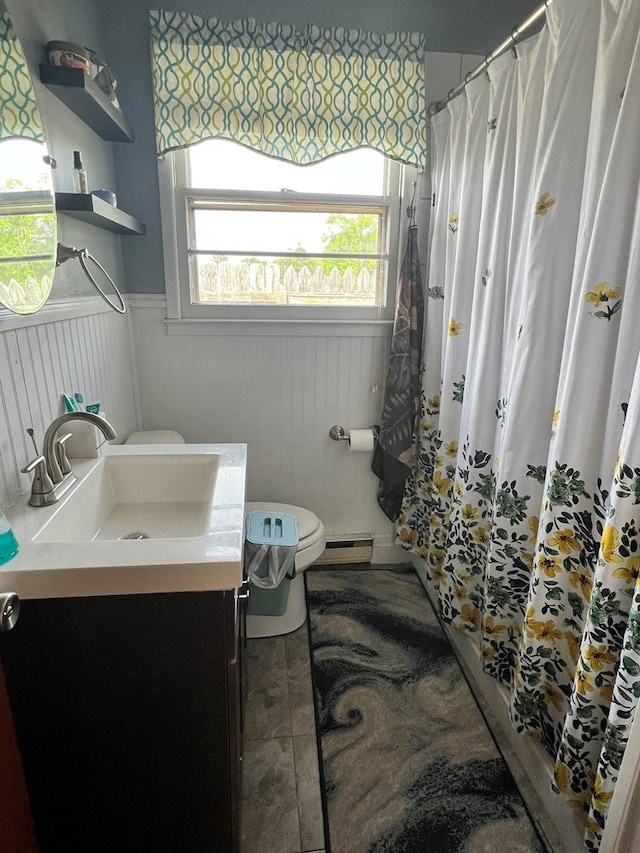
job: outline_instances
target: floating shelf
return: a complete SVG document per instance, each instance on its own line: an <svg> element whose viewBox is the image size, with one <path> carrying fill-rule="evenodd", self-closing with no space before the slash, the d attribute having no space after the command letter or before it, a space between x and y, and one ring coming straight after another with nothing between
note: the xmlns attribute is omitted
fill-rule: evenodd
<svg viewBox="0 0 640 853"><path fill-rule="evenodd" d="M93 79L81 69L47 64L42 63L40 67L40 79L52 92L102 138L109 141L126 142L134 142L134 132L119 109L115 107Z"/></svg>
<svg viewBox="0 0 640 853"><path fill-rule="evenodd" d="M146 225L120 209L109 204L98 197L90 194L64 193L55 193L56 212L75 218L117 234L124 234L145 235Z"/></svg>

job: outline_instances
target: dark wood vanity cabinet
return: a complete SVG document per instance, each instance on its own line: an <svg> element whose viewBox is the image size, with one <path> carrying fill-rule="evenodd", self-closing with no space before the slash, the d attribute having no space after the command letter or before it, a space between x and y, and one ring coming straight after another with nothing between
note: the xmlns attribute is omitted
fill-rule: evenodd
<svg viewBox="0 0 640 853"><path fill-rule="evenodd" d="M243 600L233 591L180 593L23 601L17 627L0 638L0 650L41 853L64 851L136 853L231 853L238 850L242 709Z"/></svg>

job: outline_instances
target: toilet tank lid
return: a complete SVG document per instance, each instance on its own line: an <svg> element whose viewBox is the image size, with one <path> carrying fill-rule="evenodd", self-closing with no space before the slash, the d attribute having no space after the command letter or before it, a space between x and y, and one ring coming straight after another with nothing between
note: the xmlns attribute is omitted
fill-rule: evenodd
<svg viewBox="0 0 640 853"><path fill-rule="evenodd" d="M185 444L184 438L179 433L172 430L152 430L150 431L141 431L132 433L125 443L128 444Z"/></svg>

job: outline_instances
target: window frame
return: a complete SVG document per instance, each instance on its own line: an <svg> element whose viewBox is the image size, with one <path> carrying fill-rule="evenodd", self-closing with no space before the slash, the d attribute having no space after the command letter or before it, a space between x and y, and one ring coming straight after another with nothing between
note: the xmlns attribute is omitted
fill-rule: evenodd
<svg viewBox="0 0 640 853"><path fill-rule="evenodd" d="M401 211L402 199L417 176L417 169L389 160L387 170L387 189L394 191L381 196L320 195L295 192L295 203L329 202L384 205L388 210L389 230L386 293L386 303L382 306L307 306L251 304L198 304L191 301L189 270L188 235L188 198L193 197L240 198L284 200L291 201L291 192L277 193L218 190L187 187L188 159L184 148L159 157L158 162L168 324L183 325L175 332L196 331L196 322L235 324L245 321L254 332L257 323L294 325L301 324L342 325L346 324L381 325L387 327L392 323L395 311L397 277L399 272L400 244L402 238Z"/></svg>

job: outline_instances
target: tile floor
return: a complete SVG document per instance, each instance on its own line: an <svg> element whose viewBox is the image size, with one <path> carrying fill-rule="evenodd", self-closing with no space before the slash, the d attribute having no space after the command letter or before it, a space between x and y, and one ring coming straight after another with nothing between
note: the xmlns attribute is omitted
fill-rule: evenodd
<svg viewBox="0 0 640 853"><path fill-rule="evenodd" d="M319 779L317 746L311 678L307 624L288 635L248 640L248 691L245 717L241 824L242 828L241 853L322 853L325 844Z"/></svg>
<svg viewBox="0 0 640 853"><path fill-rule="evenodd" d="M245 714L241 825L241 853L324 853L325 847L318 764L318 758L311 675L308 631L306 623L296 631L284 636L247 640L248 690ZM565 853L565 848L552 824L548 820L526 773L500 733L500 727L479 692L477 695L485 716L492 725L492 731L530 809L536 816L535 821L549 848L556 853Z"/></svg>

